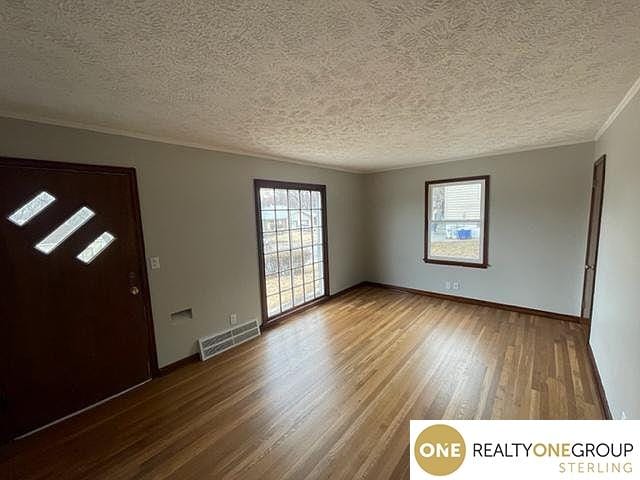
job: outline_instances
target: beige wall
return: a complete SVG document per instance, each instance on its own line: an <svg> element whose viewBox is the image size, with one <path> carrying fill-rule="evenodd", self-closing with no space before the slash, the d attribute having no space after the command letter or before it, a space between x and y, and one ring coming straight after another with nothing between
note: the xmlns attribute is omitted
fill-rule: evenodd
<svg viewBox="0 0 640 480"><path fill-rule="evenodd" d="M640 419L640 351L638 345L640 338L640 134L640 95L636 95L596 144L596 157L607 154L602 221L592 326L591 343L613 416L619 419L624 411L627 418Z"/></svg>
<svg viewBox="0 0 640 480"><path fill-rule="evenodd" d="M640 419L640 378L627 373L640 369L640 355L635 345L640 335L637 272L640 268L636 245L640 234L637 210L640 201L638 153L640 149L640 101L637 97L596 145L590 143L475 159L367 175L358 175L243 156L220 153L91 132L0 118L0 155L137 167L147 255L161 257L162 269L149 271L159 362L163 366L195 352L197 337L226 329L230 312L236 312L240 321L259 317L260 305L252 178L266 178L327 184L331 293L365 280L369 280L570 314L579 314L593 159L605 152L608 156L602 235L594 312L592 344L614 414ZM491 174L489 268L485 270L423 264L424 180L482 174ZM170 324L170 312L193 307L194 319L177 325ZM447 280L461 281L461 290L447 292L443 286Z"/></svg>
<svg viewBox="0 0 640 480"><path fill-rule="evenodd" d="M445 163L367 175L366 182L370 247L369 256L376 260L370 266L368 277L373 281L437 292L456 294L474 298L568 314L578 315L580 308L594 143L575 145ZM441 179L491 174L490 198L489 269L481 269L436 265L423 263L424 219L424 182L429 179ZM461 282L460 291L445 291L445 284L448 280Z"/></svg>
<svg viewBox="0 0 640 480"><path fill-rule="evenodd" d="M196 351L196 338L228 328L228 314L236 311L239 322L260 317L259 280L252 178L274 179L326 184L329 244L330 286L332 294L363 280L363 177L337 171L171 145L85 131L0 118L0 155L62 161L129 166L137 168L147 256L160 256L161 270L149 270L151 293L159 360L161 366L174 362ZM170 325L170 312L193 307L194 319L178 325Z"/></svg>

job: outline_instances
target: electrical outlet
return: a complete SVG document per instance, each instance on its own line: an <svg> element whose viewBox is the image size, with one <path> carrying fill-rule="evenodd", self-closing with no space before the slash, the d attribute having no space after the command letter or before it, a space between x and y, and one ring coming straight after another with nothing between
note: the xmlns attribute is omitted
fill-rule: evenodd
<svg viewBox="0 0 640 480"><path fill-rule="evenodd" d="M451 290L451 283L450 281L446 281L445 284L445 289L447 290Z"/></svg>
<svg viewBox="0 0 640 480"><path fill-rule="evenodd" d="M229 315L229 319L230 325L236 325L237 323L237 315L234 313L233 313Z"/></svg>
<svg viewBox="0 0 640 480"><path fill-rule="evenodd" d="M626 412L623 411L622 410L620 419L623 420L627 420L627 417Z"/></svg>
<svg viewBox="0 0 640 480"><path fill-rule="evenodd" d="M452 285L453 286L453 290L459 290L460 288L460 282L458 281L454 281Z"/></svg>

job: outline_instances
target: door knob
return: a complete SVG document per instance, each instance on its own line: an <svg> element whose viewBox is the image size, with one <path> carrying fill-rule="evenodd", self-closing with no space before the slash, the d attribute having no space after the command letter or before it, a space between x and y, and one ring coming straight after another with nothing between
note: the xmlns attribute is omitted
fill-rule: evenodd
<svg viewBox="0 0 640 480"><path fill-rule="evenodd" d="M136 286L132 286L130 289L130 293L135 296L138 295L140 291L138 287Z"/></svg>

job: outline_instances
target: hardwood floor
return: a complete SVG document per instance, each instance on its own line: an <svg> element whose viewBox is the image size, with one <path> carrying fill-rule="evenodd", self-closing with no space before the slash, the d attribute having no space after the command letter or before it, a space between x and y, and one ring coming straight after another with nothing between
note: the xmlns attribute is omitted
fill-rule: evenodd
<svg viewBox="0 0 640 480"><path fill-rule="evenodd" d="M198 479L408 478L408 432L410 419L560 418L601 418L601 409L587 356L584 332L577 324L379 288L363 287L306 311L265 332L263 336L209 361L188 365L107 403L32 436L4 447L0 454L0 469L10 478L171 478Z"/></svg>

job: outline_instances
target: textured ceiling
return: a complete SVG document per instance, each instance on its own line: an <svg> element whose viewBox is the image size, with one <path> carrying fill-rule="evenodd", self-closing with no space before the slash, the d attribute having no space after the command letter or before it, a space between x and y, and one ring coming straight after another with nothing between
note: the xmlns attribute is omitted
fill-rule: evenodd
<svg viewBox="0 0 640 480"><path fill-rule="evenodd" d="M640 0L540 0L396 1L372 0L164 1L154 0L88 1L5 1L0 1L0 111L8 114L50 119L155 136L169 140L361 170L372 170L546 145L591 140L640 73Z"/></svg>

